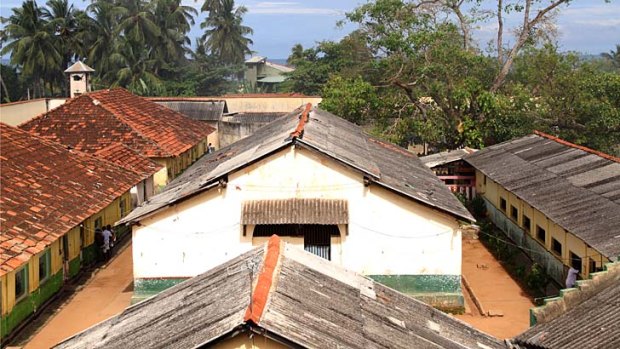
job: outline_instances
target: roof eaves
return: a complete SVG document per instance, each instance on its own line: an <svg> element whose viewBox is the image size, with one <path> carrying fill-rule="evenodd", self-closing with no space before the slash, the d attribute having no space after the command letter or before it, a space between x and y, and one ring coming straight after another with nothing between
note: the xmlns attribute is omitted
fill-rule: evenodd
<svg viewBox="0 0 620 349"><path fill-rule="evenodd" d="M598 151L590 148L572 143L555 136L554 136L535 130L533 133L541 137L552 140L560 144L587 152L615 162L620 162L620 158L615 156Z"/></svg>

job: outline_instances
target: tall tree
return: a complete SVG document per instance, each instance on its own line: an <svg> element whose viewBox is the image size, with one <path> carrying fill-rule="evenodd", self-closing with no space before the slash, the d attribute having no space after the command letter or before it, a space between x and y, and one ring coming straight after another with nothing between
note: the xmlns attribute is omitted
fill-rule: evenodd
<svg viewBox="0 0 620 349"><path fill-rule="evenodd" d="M161 66L168 66L175 65L185 60L185 56L191 51L189 47L191 41L187 35L195 22L194 17L199 13L192 7L182 5L180 0L156 0L154 8L154 20L156 24L160 29L161 35L155 46L155 54Z"/></svg>
<svg viewBox="0 0 620 349"><path fill-rule="evenodd" d="M616 46L615 51L611 49L609 53L602 53L601 56L612 64L613 67L619 70L620 70L620 44L616 44Z"/></svg>
<svg viewBox="0 0 620 349"><path fill-rule="evenodd" d="M246 7L240 6L235 9L234 0L221 0L217 6L209 8L209 15L201 25L201 29L206 29L202 39L204 42L206 50L213 54L222 62L226 64L234 65L243 63L246 55L251 54L250 45L254 42L246 36L253 34L253 30L249 27L243 25L243 16L247 11Z"/></svg>
<svg viewBox="0 0 620 349"><path fill-rule="evenodd" d="M13 14L7 19L3 17L2 22L6 24L0 35L3 42L9 41L0 52L2 55L10 53L11 63L21 68L21 73L32 84L34 97L43 97L46 93L43 79L56 73L61 66L62 56L55 44L54 33L45 17L42 9L33 1L25 1L20 8L13 8Z"/></svg>

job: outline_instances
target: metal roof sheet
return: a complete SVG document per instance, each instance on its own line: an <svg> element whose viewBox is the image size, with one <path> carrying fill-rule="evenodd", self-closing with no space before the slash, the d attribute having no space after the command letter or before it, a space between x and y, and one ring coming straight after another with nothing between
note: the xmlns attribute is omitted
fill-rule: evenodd
<svg viewBox="0 0 620 349"><path fill-rule="evenodd" d="M465 160L488 177L538 210L566 230L581 238L589 245L612 260L616 260L620 254L620 240L616 236L620 235L620 159L581 147L569 143L544 134L538 133L489 147L464 157Z"/></svg>
<svg viewBox="0 0 620 349"><path fill-rule="evenodd" d="M194 120L207 121L219 121L226 109L226 101L186 101L188 100L177 101L168 100L158 101L157 99L156 103L180 113Z"/></svg>
<svg viewBox="0 0 620 349"><path fill-rule="evenodd" d="M73 348L191 348L213 346L217 340L237 335L250 327L256 328L265 336L275 335L295 346L313 348L506 348L502 342L452 317L421 302L305 251L299 247L284 243L276 236L272 236L269 242L205 273L173 287L127 309L120 314L62 342L56 348L68 349Z"/></svg>
<svg viewBox="0 0 620 349"><path fill-rule="evenodd" d="M65 73L73 73L90 72L94 72L95 70L87 65L80 61L75 62L75 63L65 70Z"/></svg>
<svg viewBox="0 0 620 349"><path fill-rule="evenodd" d="M467 210L432 171L422 164L416 155L395 145L378 140L368 135L358 126L320 109L313 109L309 114L308 122L300 123L301 108L293 113L278 119L266 125L250 136L203 157L167 186L163 193L155 196L146 204L136 209L120 222L125 223L135 221L150 213L202 190L209 183L256 160L294 143L340 162L367 175L375 183L429 206L466 220L475 220ZM301 137L292 137L291 132L301 127L302 133Z"/></svg>
<svg viewBox="0 0 620 349"><path fill-rule="evenodd" d="M252 200L243 202L241 217L241 224L349 224L348 207L348 201L335 199L306 199L292 198L294 199L270 200Z"/></svg>

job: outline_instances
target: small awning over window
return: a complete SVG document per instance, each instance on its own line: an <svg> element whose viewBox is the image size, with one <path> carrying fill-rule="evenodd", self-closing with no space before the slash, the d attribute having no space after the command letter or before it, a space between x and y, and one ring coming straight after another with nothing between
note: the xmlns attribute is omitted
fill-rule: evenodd
<svg viewBox="0 0 620 349"><path fill-rule="evenodd" d="M241 218L241 224L322 224L326 225L339 224L348 224L348 204L347 200L332 199L285 199L281 200L256 200L243 202Z"/></svg>

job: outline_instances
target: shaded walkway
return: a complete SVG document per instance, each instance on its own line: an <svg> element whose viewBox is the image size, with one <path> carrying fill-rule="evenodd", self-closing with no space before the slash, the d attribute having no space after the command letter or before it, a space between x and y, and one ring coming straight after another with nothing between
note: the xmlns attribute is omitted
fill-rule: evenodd
<svg viewBox="0 0 620 349"><path fill-rule="evenodd" d="M131 241L114 258L107 266L101 268L91 280L66 303L56 313L30 340L23 348L28 349L48 348L56 344L64 339L84 330L91 326L119 313L129 306L132 293L132 282L133 278Z"/></svg>

